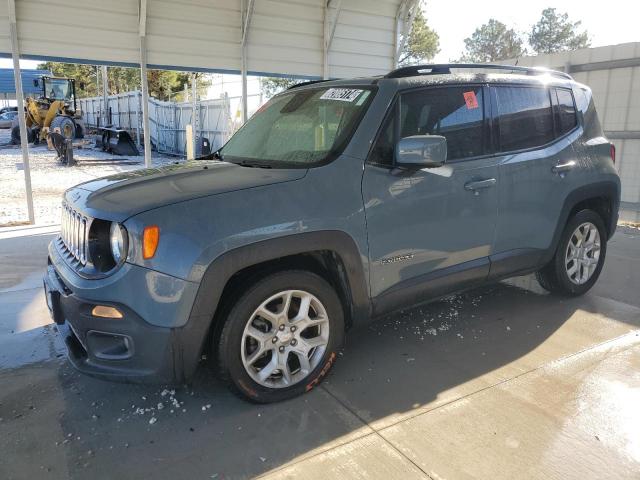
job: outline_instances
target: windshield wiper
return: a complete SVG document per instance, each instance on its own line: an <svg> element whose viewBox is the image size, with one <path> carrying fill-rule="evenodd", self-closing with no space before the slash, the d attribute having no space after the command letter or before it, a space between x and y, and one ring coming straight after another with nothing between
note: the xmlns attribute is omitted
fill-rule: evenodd
<svg viewBox="0 0 640 480"><path fill-rule="evenodd" d="M244 161L236 162L232 162L244 167L255 168L260 168L271 169L272 165L267 163L263 163L251 161L243 160Z"/></svg>

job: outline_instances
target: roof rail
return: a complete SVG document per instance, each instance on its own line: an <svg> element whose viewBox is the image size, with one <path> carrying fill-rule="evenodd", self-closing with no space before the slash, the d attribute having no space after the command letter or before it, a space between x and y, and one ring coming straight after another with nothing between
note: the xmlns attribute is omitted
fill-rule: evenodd
<svg viewBox="0 0 640 480"><path fill-rule="evenodd" d="M399 78L422 75L451 74L451 69L481 69L504 70L513 73L523 73L527 75L538 75L547 74L566 79L572 80L572 77L566 73L541 67L528 67L512 65L455 63L448 64L436 64L414 65L396 69L386 74L384 78Z"/></svg>
<svg viewBox="0 0 640 480"><path fill-rule="evenodd" d="M316 80L311 80L295 84L291 86L286 89L287 90L295 89L296 88L314 84L323 82L330 81L329 79L320 79Z"/></svg>

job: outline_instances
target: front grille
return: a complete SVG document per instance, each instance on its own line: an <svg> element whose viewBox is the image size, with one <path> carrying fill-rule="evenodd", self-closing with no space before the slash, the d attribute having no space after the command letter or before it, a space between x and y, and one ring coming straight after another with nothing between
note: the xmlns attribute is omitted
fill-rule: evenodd
<svg viewBox="0 0 640 480"><path fill-rule="evenodd" d="M65 249L79 263L84 266L87 260L88 229L89 225L88 218L79 213L66 204L63 203L61 225L61 240Z"/></svg>

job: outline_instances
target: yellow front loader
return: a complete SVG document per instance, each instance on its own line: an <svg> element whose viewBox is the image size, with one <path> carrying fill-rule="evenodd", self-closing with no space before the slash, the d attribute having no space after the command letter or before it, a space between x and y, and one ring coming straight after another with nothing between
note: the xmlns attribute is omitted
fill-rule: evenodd
<svg viewBox="0 0 640 480"><path fill-rule="evenodd" d="M45 76L34 80L34 86L42 88L39 98L27 97L25 101L27 132L29 142L38 143L47 139L47 134L51 131L56 132L71 140L84 137L85 128L81 113L76 106L75 83L73 79ZM20 143L20 131L17 116L13 123L11 133L12 141L15 145Z"/></svg>

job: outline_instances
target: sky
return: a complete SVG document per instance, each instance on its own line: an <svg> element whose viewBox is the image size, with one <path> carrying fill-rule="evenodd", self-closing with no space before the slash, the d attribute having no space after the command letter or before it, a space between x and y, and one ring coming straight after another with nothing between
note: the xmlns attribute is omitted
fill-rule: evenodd
<svg viewBox="0 0 640 480"><path fill-rule="evenodd" d="M548 7L554 7L560 12L567 12L571 21L582 21L582 27L590 33L593 47L640 41L640 29L637 24L640 13L640 0L567 0L551 2L547 0L487 0L483 1L429 0L423 3L429 25L436 30L440 37L440 53L435 57L435 62L446 62L459 58L464 49L464 39L470 36L476 28L487 22L491 18L498 20L520 33L528 32L533 24L540 18L542 10Z"/></svg>

